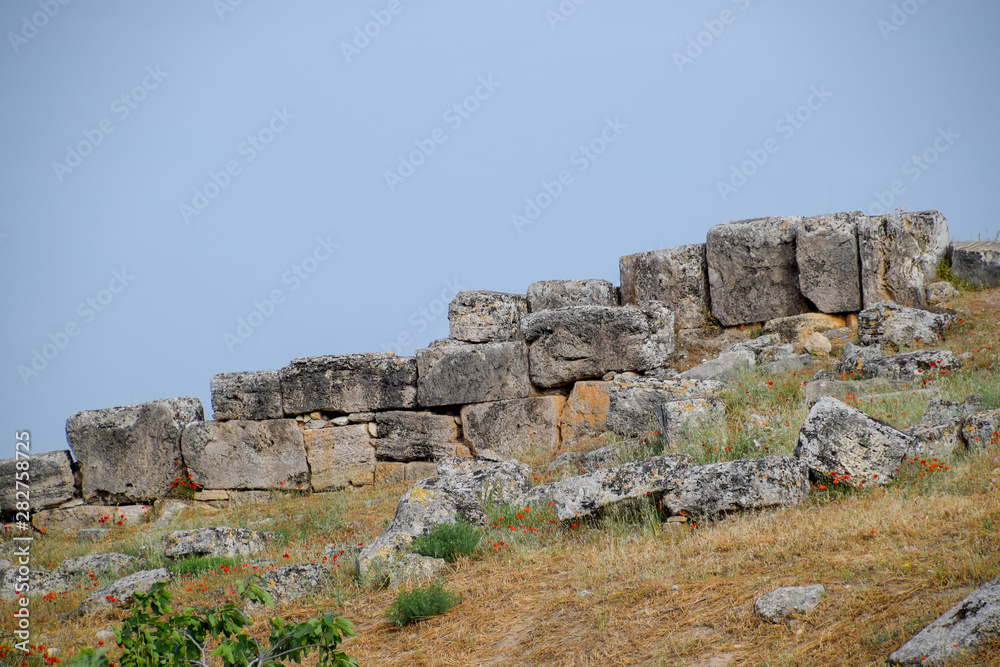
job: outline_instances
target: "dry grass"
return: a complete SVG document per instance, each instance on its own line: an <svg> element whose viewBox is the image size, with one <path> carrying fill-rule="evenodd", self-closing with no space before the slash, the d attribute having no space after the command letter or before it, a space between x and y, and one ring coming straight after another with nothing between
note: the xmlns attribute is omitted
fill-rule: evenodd
<svg viewBox="0 0 1000 667"><path fill-rule="evenodd" d="M308 599L276 610L284 618L303 620L330 609L354 622L357 634L343 648L362 665L653 665L676 666L880 665L890 652L978 585L1000 574L1000 450L958 457L947 470L906 467L903 478L887 487L863 491L836 489L815 492L804 505L766 513L735 515L715 523L664 532L653 515L639 521L609 520L572 529L551 524L546 517L526 517L519 523L536 531L502 529L517 516L508 511L483 540L479 557L458 559L447 574L445 587L462 595L462 602L446 614L398 630L381 617L395 593L356 583L349 564L333 563L335 585ZM267 506L221 511L213 517L183 516L170 530L205 525L244 525L272 517L264 529L279 529L284 537L264 554L278 565L322 560L323 544L370 541L392 516L404 486L277 499ZM939 380L941 394L954 399L978 390L991 408L1000 405L997 358L1000 347L1000 291L961 293L954 305L964 317L944 343L956 352L970 352L965 372ZM120 623L120 612L78 617L74 599L33 602L33 628L67 656L96 641L94 632ZM775 433L778 450L785 450L805 413L799 395L784 403L798 379L782 378L781 392L759 376L735 408L742 417L753 411L780 417ZM760 620L752 611L753 600L777 586L822 583L827 592L815 613L777 626ZM177 607L233 600L236 575L216 572L171 584ZM149 525L115 529L118 537L93 550L138 550L142 543L156 545L163 530L151 533ZM870 404L865 410L900 426L918 420L924 404L903 399L895 404ZM38 562L54 563L87 550L66 538L44 536L35 545ZM1000 665L1000 642L954 665ZM10 604L0 607L0 634L11 637ZM738 438L740 419L731 424L726 438ZM259 616L255 630L266 635L266 615ZM536 470L548 462L536 455Z"/></svg>

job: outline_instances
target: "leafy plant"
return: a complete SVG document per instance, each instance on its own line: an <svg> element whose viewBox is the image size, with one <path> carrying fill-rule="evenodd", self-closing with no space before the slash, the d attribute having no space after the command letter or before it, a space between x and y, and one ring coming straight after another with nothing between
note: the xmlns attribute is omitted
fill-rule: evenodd
<svg viewBox="0 0 1000 667"><path fill-rule="evenodd" d="M419 537L411 543L410 549L415 553L435 558L442 558L450 563L456 561L458 557L471 555L475 550L479 542L481 535L477 528L466 522L459 520L452 524L441 524L436 526L428 533Z"/></svg>
<svg viewBox="0 0 1000 667"><path fill-rule="evenodd" d="M937 270L937 277L942 280L949 282L957 289L961 291L977 291L976 285L956 276L952 273L950 260L946 257L940 261Z"/></svg>
<svg viewBox="0 0 1000 667"><path fill-rule="evenodd" d="M399 592L395 602L384 612L384 617L398 627L402 627L412 622L423 620L432 616L443 614L460 601L460 596L444 589L442 584L436 583Z"/></svg>
<svg viewBox="0 0 1000 667"><path fill-rule="evenodd" d="M239 567L237 563L233 558L225 557L197 557L178 561L168 568L175 574L182 575L197 575L210 570L215 570L221 568L233 569Z"/></svg>
<svg viewBox="0 0 1000 667"><path fill-rule="evenodd" d="M210 657L221 658L224 667L281 667L289 660L301 664L301 658L314 650L318 651L317 667L357 667L357 662L336 648L346 636L352 636L351 623L328 612L319 617L298 623L289 623L279 618L270 618L270 634L267 649L262 648L250 629L252 622L239 607L229 602L215 609L189 608L169 617L171 596L164 582L157 582L147 594L133 594L136 604L131 614L117 630L115 643L123 650L118 663L122 667L165 667L179 665L197 665L208 667ZM110 667L104 649L85 648L70 660L70 664L80 667ZM273 601L269 594L251 579L237 584L241 599L272 606ZM209 638L219 643L217 648L208 654L207 643Z"/></svg>

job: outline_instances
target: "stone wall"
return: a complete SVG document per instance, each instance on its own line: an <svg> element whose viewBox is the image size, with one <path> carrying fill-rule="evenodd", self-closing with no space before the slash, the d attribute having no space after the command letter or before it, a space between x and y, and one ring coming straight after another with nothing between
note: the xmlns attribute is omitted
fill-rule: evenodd
<svg viewBox="0 0 1000 667"><path fill-rule="evenodd" d="M558 448L607 429L640 431L645 428L643 407L651 395L658 400L711 400L714 389L672 381L668 365L675 350L675 330L699 329L715 321L727 326L770 321L807 312L846 314L885 300L920 306L926 302L925 289L948 250L947 223L938 211L869 217L855 211L814 217L775 217L729 222L709 229L706 243L643 252L620 258L621 288L602 280L553 280L532 283L524 295L479 291L461 291L449 307L450 336L402 358L389 353L332 355L295 359L282 369L219 374L211 379L213 418L207 421L197 398L176 398L73 414L66 423L67 440L72 451L38 455L33 509L154 504L181 484L196 487L195 500L216 503L262 500L274 488L318 492L417 479L434 473L433 461L445 456L516 457ZM0 494L0 510L13 510L13 501Z"/></svg>

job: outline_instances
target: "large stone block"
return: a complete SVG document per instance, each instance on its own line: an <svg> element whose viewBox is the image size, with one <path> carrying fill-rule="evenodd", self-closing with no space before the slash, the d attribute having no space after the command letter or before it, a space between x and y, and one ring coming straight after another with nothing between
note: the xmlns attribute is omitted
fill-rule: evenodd
<svg viewBox="0 0 1000 667"><path fill-rule="evenodd" d="M89 502L99 499L111 503L149 502L163 497L171 490L181 456L181 434L187 424L205 419L202 404L197 398L181 397L100 410L77 412L69 418L66 425L67 440L81 466L83 498Z"/></svg>
<svg viewBox="0 0 1000 667"><path fill-rule="evenodd" d="M527 293L529 312L536 312L565 307L590 305L595 306L619 306L619 292L611 282L603 280L588 279L586 280L557 280L537 281L530 284Z"/></svg>
<svg viewBox="0 0 1000 667"><path fill-rule="evenodd" d="M271 489L283 485L293 488L308 481L308 469L302 433L293 419L256 421L196 422L185 427L182 439L182 453L193 482L201 489Z"/></svg>
<svg viewBox="0 0 1000 667"><path fill-rule="evenodd" d="M936 210L918 212L908 212L858 219L858 234L863 301L863 306L867 308L879 302L889 300L912 306L924 306L926 297L924 286L935 279L940 261L945 257L948 247L948 230L945 218Z"/></svg>
<svg viewBox="0 0 1000 667"><path fill-rule="evenodd" d="M349 486L362 486L374 483L375 463L375 447L370 434L368 424L363 423L345 426L308 430L304 432L304 442L310 474L310 481L312 489L317 492L342 489Z"/></svg>
<svg viewBox="0 0 1000 667"><path fill-rule="evenodd" d="M279 372L275 370L218 374L211 379L213 418L218 421L280 419L283 415L281 389Z"/></svg>
<svg viewBox="0 0 1000 667"><path fill-rule="evenodd" d="M303 414L315 411L326 411L348 413L411 408L416 406L417 363L413 357L397 357L390 353L368 353L364 354L332 355L294 359L291 364L280 370L280 377L284 414L289 415Z"/></svg>
<svg viewBox="0 0 1000 667"><path fill-rule="evenodd" d="M663 379L622 375L614 379L609 390L609 403L606 424L608 430L630 435L645 434L652 424L656 423L655 411L658 405L670 401L708 397L714 397L722 387L722 382L689 378Z"/></svg>
<svg viewBox="0 0 1000 667"><path fill-rule="evenodd" d="M963 241L952 243L949 250L951 270L953 276L981 288L991 288L1000 286L1000 241Z"/></svg>
<svg viewBox="0 0 1000 667"><path fill-rule="evenodd" d="M161 541L164 555L171 559L186 556L199 556L232 557L258 554L266 548L268 542L278 537L273 533L223 526L216 526L189 530L173 531L162 536Z"/></svg>
<svg viewBox="0 0 1000 667"><path fill-rule="evenodd" d="M461 411L463 434L473 452L489 450L504 458L513 458L532 451L553 451L559 447L560 442L559 419L567 400L560 396L545 396L501 401L465 406Z"/></svg>
<svg viewBox="0 0 1000 667"><path fill-rule="evenodd" d="M449 305L449 338L460 341L476 343L493 342L503 342L522 339L521 321L528 311L526 296L486 291L460 291Z"/></svg>
<svg viewBox="0 0 1000 667"><path fill-rule="evenodd" d="M913 438L883 422L876 420L832 397L820 397L812 407L800 429L794 455L803 461L813 472L823 476L844 476L847 484L873 486L887 484L894 476L894 472L907 454L916 447Z"/></svg>
<svg viewBox="0 0 1000 667"><path fill-rule="evenodd" d="M416 350L416 357L419 370L418 389L418 404L423 407L466 404L527 397L530 393L527 347L523 341L468 345L464 344L443 344Z"/></svg>
<svg viewBox="0 0 1000 667"><path fill-rule="evenodd" d="M0 511L10 512L16 510L16 503L28 497L30 507L34 511L56 506L72 499L75 494L75 479L71 453L66 450L45 452L31 455L29 459L8 459L0 460L0 477L4 482L0 489ZM30 468L26 471L18 471L16 465L19 460L28 462ZM25 491L25 496L17 498L17 491ZM20 480L15 475L26 472ZM22 481L23 486L19 487L16 481Z"/></svg>
<svg viewBox="0 0 1000 667"><path fill-rule="evenodd" d="M667 401L656 406L655 414L662 440L667 443L678 443L691 440L706 429L716 432L725 430L724 420L726 412L725 404L718 397L690 398Z"/></svg>
<svg viewBox="0 0 1000 667"><path fill-rule="evenodd" d="M426 412L416 412L390 411L376 415L377 437L374 441L377 459L381 461L394 461L405 462L421 460L435 460L450 456L455 456L462 444L458 426L454 417Z"/></svg>
<svg viewBox="0 0 1000 667"><path fill-rule="evenodd" d="M862 300L857 229L858 220L866 217L861 211L827 214L804 219L797 231L796 248L800 292L823 313L839 313L856 312L862 308Z"/></svg>
<svg viewBox="0 0 1000 667"><path fill-rule="evenodd" d="M873 345L887 342L897 349L921 344L926 344L938 341L955 318L953 312L940 310L928 310L900 305L891 301L884 301L862 310L858 315L858 332L859 342L863 345Z"/></svg>
<svg viewBox="0 0 1000 667"><path fill-rule="evenodd" d="M582 381L574 384L560 418L560 433L562 441L566 443L582 437L593 437L605 431L611 382L603 381Z"/></svg>
<svg viewBox="0 0 1000 667"><path fill-rule="evenodd" d="M807 303L799 290L799 278L796 256L796 235L802 221L801 216L761 218L731 222L711 227L707 233L706 249L712 314L725 326L759 322L802 313L808 309Z"/></svg>
<svg viewBox="0 0 1000 667"><path fill-rule="evenodd" d="M705 244L692 244L624 256L619 260L622 304L636 304L645 301L660 301L671 307L675 314L675 323L678 328L695 328L704 326L710 311L708 273Z"/></svg>
<svg viewBox="0 0 1000 667"><path fill-rule="evenodd" d="M675 349L673 311L660 302L644 302L638 306L610 307L580 306L533 313L524 318L523 327L529 347L529 364L532 382L541 387L549 388L584 379L600 378L610 371L647 371L665 366Z"/></svg>

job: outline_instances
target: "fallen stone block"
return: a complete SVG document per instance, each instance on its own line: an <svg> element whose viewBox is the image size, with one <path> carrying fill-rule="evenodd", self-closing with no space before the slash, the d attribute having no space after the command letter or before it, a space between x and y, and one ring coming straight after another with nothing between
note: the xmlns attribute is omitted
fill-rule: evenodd
<svg viewBox="0 0 1000 667"><path fill-rule="evenodd" d="M805 614L814 611L825 593L825 588L820 584L804 586L781 587L758 598L754 604L754 610L759 616L772 623L779 623L790 616Z"/></svg>
<svg viewBox="0 0 1000 667"><path fill-rule="evenodd" d="M82 505L69 508L55 508L32 513L32 525L37 529L45 532L67 534L74 533L82 528L110 528L118 526L141 524L145 522L152 509L149 505L128 505L114 506L92 505Z"/></svg>
<svg viewBox="0 0 1000 667"><path fill-rule="evenodd" d="M0 479L7 480L0 488L0 512L15 512L18 501L24 501L24 496L17 498L17 491L27 491L30 498L30 507L34 511L57 506L70 500L76 495L76 481L71 453L67 450L43 452L31 455L28 474L23 477L25 486L18 488L16 473L21 472L17 468L17 462L30 460L13 458L0 460Z"/></svg>
<svg viewBox="0 0 1000 667"><path fill-rule="evenodd" d="M802 346L806 352L814 356L827 356L832 350L832 344L829 339L819 332L815 332L808 337Z"/></svg>
<svg viewBox="0 0 1000 667"><path fill-rule="evenodd" d="M543 512L552 507L558 519L565 522L594 517L612 511L627 511L634 508L637 503L655 503L666 493L676 488L691 464L691 458L686 455L666 455L628 462L613 468L584 474L538 485L532 489L524 503Z"/></svg>
<svg viewBox="0 0 1000 667"><path fill-rule="evenodd" d="M26 575L21 573L18 567L11 566L5 569L0 569L0 599L7 601L16 601L26 593L29 598L43 596L53 593L60 593L76 587L76 581L73 576L63 572L40 569L29 569ZM15 587L19 585L23 586L27 582L28 588L17 593Z"/></svg>
<svg viewBox="0 0 1000 667"><path fill-rule="evenodd" d="M385 461L376 461L374 477L376 486L387 486L403 482L411 482L436 475L437 464L432 462L418 461L406 463Z"/></svg>
<svg viewBox="0 0 1000 667"><path fill-rule="evenodd" d="M551 452L560 446L559 420L567 400L560 396L543 396L476 404L463 407L461 411L463 434L473 453L483 450L491 450L502 458L515 458L528 452Z"/></svg>
<svg viewBox="0 0 1000 667"><path fill-rule="evenodd" d="M909 347L919 343L929 344L939 340L944 334L947 328L955 319L955 315L947 311L933 311L903 306L890 301L878 303L858 313L858 332L859 342L863 345L872 345L887 343L897 348Z"/></svg>
<svg viewBox="0 0 1000 667"><path fill-rule="evenodd" d="M887 484L894 476L894 470L915 445L912 437L831 397L821 397L812 407L800 429L794 455L803 461L813 473L823 477L839 476L852 486Z"/></svg>
<svg viewBox="0 0 1000 667"><path fill-rule="evenodd" d="M722 380L752 367L756 362L756 356L750 350L742 350L733 352L724 352L716 358L705 362L680 373L680 377L689 379L706 380Z"/></svg>
<svg viewBox="0 0 1000 667"><path fill-rule="evenodd" d="M972 653L986 644L1000 637L1000 576L976 589L957 604L921 630L888 657L889 664L903 666L940 666L955 658Z"/></svg>
<svg viewBox="0 0 1000 667"><path fill-rule="evenodd" d="M522 339L521 321L528 311L528 304L526 296L486 291L460 291L449 305L449 339L473 343L502 342Z"/></svg>
<svg viewBox="0 0 1000 667"><path fill-rule="evenodd" d="M950 351L941 349L911 351L909 352L880 358L863 365L860 378L881 377L904 381L917 382L929 381L941 375L959 368L959 363Z"/></svg>
<svg viewBox="0 0 1000 667"><path fill-rule="evenodd" d="M624 256L619 260L622 303L634 305L646 301L657 301L667 304L674 310L676 326L680 328L699 328L705 325L710 311L708 273L705 244L693 244Z"/></svg>
<svg viewBox="0 0 1000 667"><path fill-rule="evenodd" d="M822 313L805 313L801 314L774 319L764 323L763 334L777 334L782 342L791 344L796 348L802 348L805 342L813 333L826 331L846 327L846 321L842 318Z"/></svg>
<svg viewBox="0 0 1000 667"><path fill-rule="evenodd" d="M703 380L685 377L674 379L662 379L647 377L621 375L614 378L608 393L609 401L606 422L606 429L628 435L645 434L656 421L657 406L670 401L697 399L714 396L722 389L722 383L712 380Z"/></svg>
<svg viewBox="0 0 1000 667"><path fill-rule="evenodd" d="M169 582L172 576L168 569L164 568L136 572L90 592L89 596L78 606L83 613L93 613L100 610L113 607L120 608L130 607L134 600L133 596L137 593L146 594L152 589L153 585L159 582Z"/></svg>
<svg viewBox="0 0 1000 667"><path fill-rule="evenodd" d="M862 399L902 391L906 384L902 381L896 381L883 378L873 378L866 380L841 380L823 379L809 381L805 387L805 401L810 406L822 396L830 396L846 402L855 398ZM861 377L860 370L857 377Z"/></svg>
<svg viewBox="0 0 1000 667"><path fill-rule="evenodd" d="M942 423L930 425L918 425L902 430L914 439L912 448L907 454L907 458L950 458L955 452L965 449L965 444L961 437L961 420L956 420L949 423Z"/></svg>
<svg viewBox="0 0 1000 667"><path fill-rule="evenodd" d="M925 289L927 304L934 305L946 302L956 297L959 293L950 282L942 281L927 284Z"/></svg>
<svg viewBox="0 0 1000 667"><path fill-rule="evenodd" d="M865 376L865 367L869 364L882 358L883 354L879 345L862 345L848 344L844 347L841 359L835 367L837 372L844 376L860 379Z"/></svg>
<svg viewBox="0 0 1000 667"><path fill-rule="evenodd" d="M609 393L611 382L603 381L581 381L574 384L561 415L559 424L562 443L568 443L583 437L594 437L605 431L608 407L610 402Z"/></svg>
<svg viewBox="0 0 1000 667"><path fill-rule="evenodd" d="M115 574L137 562L136 558L128 554L112 552L113 553L90 554L79 557L66 559L58 567L59 571L68 574L74 574L82 572L110 571Z"/></svg>
<svg viewBox="0 0 1000 667"><path fill-rule="evenodd" d="M952 275L977 287L984 288L992 288L1000 286L1000 241L960 241L951 244L949 252Z"/></svg>
<svg viewBox="0 0 1000 667"><path fill-rule="evenodd" d="M304 432L304 443L310 475L310 484L314 492L338 490L351 486L356 487L373 484L376 462L374 443L366 423L360 423L341 427L323 428Z"/></svg>
<svg viewBox="0 0 1000 667"><path fill-rule="evenodd" d="M316 563L302 563L278 568L266 568L259 572L261 578L260 585L272 598L274 605L281 605L319 594L328 586L333 583L333 577L327 567ZM250 603L246 605L247 611L266 609L264 605Z"/></svg>
<svg viewBox="0 0 1000 667"><path fill-rule="evenodd" d="M966 417L961 429L961 436L967 447L973 451L980 451L991 448L995 450L1000 440L1000 410L991 410L976 413Z"/></svg>
<svg viewBox="0 0 1000 667"><path fill-rule="evenodd" d="M419 369L418 392L418 403L424 407L459 405L528 397L530 393L527 346L521 341L499 343L469 344L444 344L416 350L417 365Z"/></svg>
<svg viewBox="0 0 1000 667"><path fill-rule="evenodd" d="M182 438L182 454L192 480L200 489L257 490L275 488L281 485L295 487L308 481L309 470L302 433L293 419L258 421L197 422L186 426Z"/></svg>
<svg viewBox="0 0 1000 667"><path fill-rule="evenodd" d="M615 307L620 305L618 290L611 282L603 280L589 279L585 280L557 280L537 281L530 284L527 291L528 311L533 312L576 306L600 306Z"/></svg>
<svg viewBox="0 0 1000 667"><path fill-rule="evenodd" d="M797 231L796 242L796 256L799 274L799 285L801 293L823 313L837 313L856 312L862 308L862 296L860 278L860 262L857 232L858 221L866 217L861 211L827 214L804 219Z"/></svg>
<svg viewBox="0 0 1000 667"><path fill-rule="evenodd" d="M459 428L454 417L424 412L391 411L378 414L376 418L377 437L374 441L377 459L383 461L395 461L404 462L430 459L435 460L455 455L462 443L460 437Z"/></svg>
<svg viewBox="0 0 1000 667"><path fill-rule="evenodd" d="M190 530L174 531L163 536L161 541L164 553L168 558L176 558L182 556L205 556L230 557L250 555L259 553L265 549L269 540L275 539L275 534L245 529L220 526Z"/></svg>
<svg viewBox="0 0 1000 667"><path fill-rule="evenodd" d="M660 302L645 302L639 306L626 306L619 308L592 306L577 306L533 313L527 316L522 325L529 348L529 365L532 382L539 387L551 388L579 380L601 378L609 372L644 371L665 367L675 348L673 311Z"/></svg>
<svg viewBox="0 0 1000 667"><path fill-rule="evenodd" d="M948 250L948 229L946 220L937 210L919 212L907 212L860 218L857 223L863 300L864 307L869 308L878 303L887 300L910 306L926 306L924 286L936 277L938 267Z"/></svg>
<svg viewBox="0 0 1000 667"><path fill-rule="evenodd" d="M204 420L202 404L197 398L183 397L154 401L116 408L78 412L70 417L66 425L67 439L80 465L83 498L90 504L99 500L107 504L151 502L167 495L172 488L171 482L175 479L181 457L181 433L189 423Z"/></svg>
<svg viewBox="0 0 1000 667"><path fill-rule="evenodd" d="M661 437L665 443L678 443L693 440L698 433L708 429L725 430L724 422L726 411L725 405L720 398L709 397L674 400L662 403L656 406L655 414Z"/></svg>
<svg viewBox="0 0 1000 667"><path fill-rule="evenodd" d="M712 314L725 326L753 323L803 313L809 308L799 289L799 276L796 257L796 236L803 219L799 216L789 217L774 217L735 221L711 227L707 233L706 249Z"/></svg>
<svg viewBox="0 0 1000 667"><path fill-rule="evenodd" d="M274 370L228 373L220 374L213 377L210 384L212 397L213 419L217 421L279 419L283 417L282 398L279 372Z"/></svg>
<svg viewBox="0 0 1000 667"><path fill-rule="evenodd" d="M369 353L363 354L333 355L299 358L279 371L284 415L297 415L320 411L326 411L345 414L370 411L412 408L416 406L417 382L417 363L413 357L398 357L390 353Z"/></svg>

